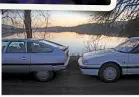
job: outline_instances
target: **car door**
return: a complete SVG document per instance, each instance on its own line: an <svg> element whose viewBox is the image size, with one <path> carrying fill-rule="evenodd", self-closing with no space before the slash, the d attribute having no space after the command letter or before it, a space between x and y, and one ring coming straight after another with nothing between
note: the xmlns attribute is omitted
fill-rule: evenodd
<svg viewBox="0 0 139 97"><path fill-rule="evenodd" d="M28 53L30 54L31 58L31 66L30 67L31 71L46 70L47 69L52 70L52 65L48 63L53 63L54 62L53 59L54 61L54 56L52 52L53 52L53 49L49 47L48 47L45 45L39 44L41 43L34 41L30 41L32 42L28 42Z"/></svg>
<svg viewBox="0 0 139 97"><path fill-rule="evenodd" d="M129 56L128 69L128 73L131 74L139 74L139 45L136 47L135 48L130 54L129 52Z"/></svg>
<svg viewBox="0 0 139 97"><path fill-rule="evenodd" d="M28 72L29 72L30 56L27 54L26 42L24 41L11 41L8 45L4 52L2 54L2 71L5 72L14 73L18 73L23 72L21 73Z"/></svg>

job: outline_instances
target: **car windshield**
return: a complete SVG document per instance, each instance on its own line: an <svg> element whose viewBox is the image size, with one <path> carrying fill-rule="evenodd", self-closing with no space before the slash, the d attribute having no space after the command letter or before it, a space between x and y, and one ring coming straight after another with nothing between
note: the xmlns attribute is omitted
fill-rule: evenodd
<svg viewBox="0 0 139 97"><path fill-rule="evenodd" d="M119 44L117 47L113 48L117 51L125 53L129 53L132 49L138 45L139 45L139 41L135 40L127 40L126 42Z"/></svg>
<svg viewBox="0 0 139 97"><path fill-rule="evenodd" d="M66 47L62 45L51 41L45 40L40 40L42 41L38 41L49 45L60 48L62 47Z"/></svg>

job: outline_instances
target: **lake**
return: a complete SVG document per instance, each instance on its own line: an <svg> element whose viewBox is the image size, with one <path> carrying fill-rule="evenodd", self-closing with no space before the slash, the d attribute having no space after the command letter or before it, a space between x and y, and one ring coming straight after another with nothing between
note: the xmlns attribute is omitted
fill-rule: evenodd
<svg viewBox="0 0 139 97"><path fill-rule="evenodd" d="M66 46L69 46L70 51L70 55L81 55L86 52L94 50L108 48L112 48L116 46L122 42L126 40L126 38L116 37L105 36L103 35L99 36L95 35L79 34L75 32L59 32L61 33L51 32L47 33L46 35L44 33L46 32L36 32L33 34L33 38L37 38L41 39L43 38L44 40L44 34L45 36L45 39L49 40L62 44ZM3 38L25 38L25 34L16 34L6 37Z"/></svg>

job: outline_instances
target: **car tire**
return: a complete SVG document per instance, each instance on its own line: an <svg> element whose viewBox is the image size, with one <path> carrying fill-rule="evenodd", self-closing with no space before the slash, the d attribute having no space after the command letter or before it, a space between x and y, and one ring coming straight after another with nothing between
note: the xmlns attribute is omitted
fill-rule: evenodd
<svg viewBox="0 0 139 97"><path fill-rule="evenodd" d="M54 76L54 72L52 71L38 71L34 73L35 78L39 81L44 82L51 80Z"/></svg>
<svg viewBox="0 0 139 97"><path fill-rule="evenodd" d="M112 63L107 63L109 64L106 64L100 68L99 73L99 77L101 81L106 82L108 83L117 81L120 77L121 73L120 69L116 64Z"/></svg>

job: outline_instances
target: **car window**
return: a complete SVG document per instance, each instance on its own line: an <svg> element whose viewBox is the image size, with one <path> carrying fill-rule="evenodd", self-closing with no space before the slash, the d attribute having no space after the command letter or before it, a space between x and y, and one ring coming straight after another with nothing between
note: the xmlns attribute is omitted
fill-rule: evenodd
<svg viewBox="0 0 139 97"><path fill-rule="evenodd" d="M133 53L139 53L139 45L134 49Z"/></svg>
<svg viewBox="0 0 139 97"><path fill-rule="evenodd" d="M128 53L133 49L139 44L139 41L133 40L129 40L119 45L115 48L116 51Z"/></svg>
<svg viewBox="0 0 139 97"><path fill-rule="evenodd" d="M35 42L29 42L28 44L28 48L29 52L36 53L49 53L53 51L53 49L44 44Z"/></svg>
<svg viewBox="0 0 139 97"><path fill-rule="evenodd" d="M2 41L2 53L4 51L7 46L9 42L8 41L4 41L3 43Z"/></svg>
<svg viewBox="0 0 139 97"><path fill-rule="evenodd" d="M25 53L26 51L26 49L25 42L11 42L8 47L6 51L8 53Z"/></svg>
<svg viewBox="0 0 139 97"><path fill-rule="evenodd" d="M42 43L47 44L52 46L60 48L61 47L65 47L62 45L48 40L42 40L38 42Z"/></svg>

